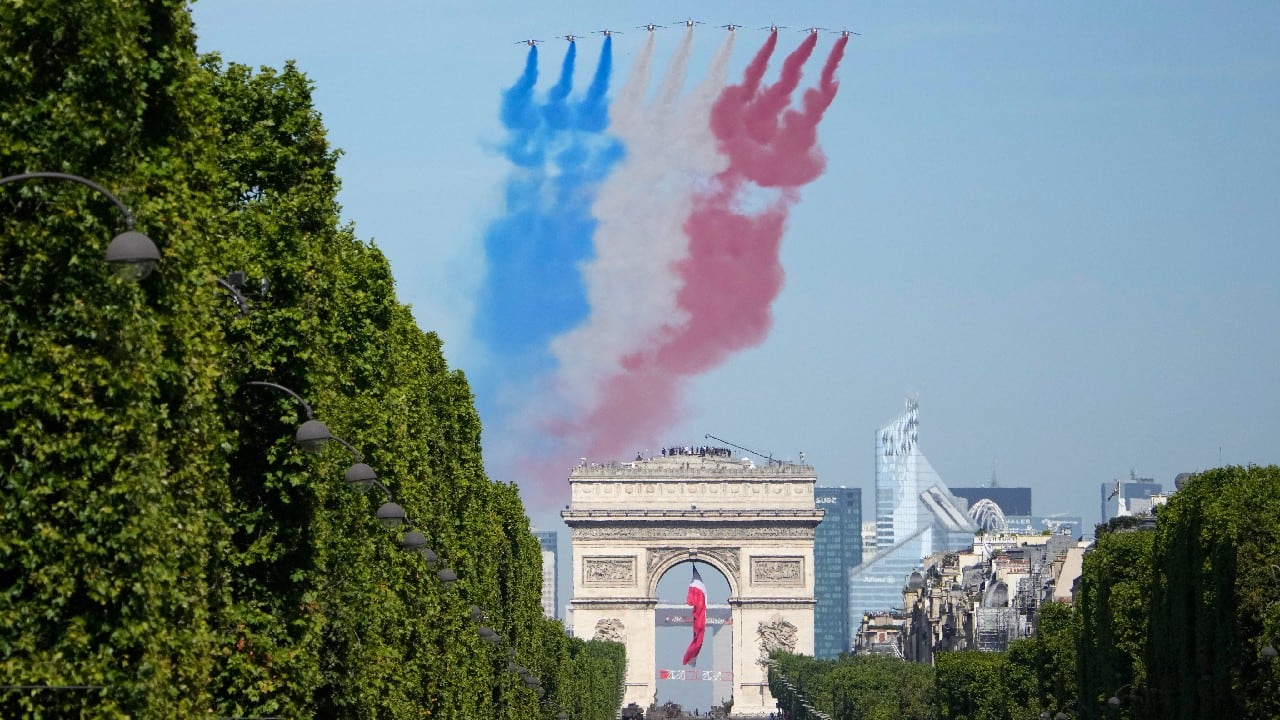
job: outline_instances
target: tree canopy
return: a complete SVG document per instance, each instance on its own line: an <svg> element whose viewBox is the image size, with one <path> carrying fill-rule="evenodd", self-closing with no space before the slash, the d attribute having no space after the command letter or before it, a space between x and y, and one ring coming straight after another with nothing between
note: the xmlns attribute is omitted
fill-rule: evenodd
<svg viewBox="0 0 1280 720"><path fill-rule="evenodd" d="M106 199L78 184L34 179L0 187L0 623L0 674L9 684L57 688L0 692L0 716L61 717L91 710L99 717L337 716L544 719L571 707L575 717L611 718L620 703L625 660L619 644L578 641L540 613L541 558L516 486L487 479L480 450L481 425L465 375L447 366L439 337L418 327L408 307L398 302L387 258L340 219L336 159L305 75L296 67L252 69L211 56L198 59L187 4L174 0L118 3L35 1L0 8L0 175L55 170L89 178L118 195L163 253L157 272L140 283L114 276L100 258L124 219ZM341 480L356 456L332 442L314 456L298 449L292 435L307 415L298 399L256 381L288 387L366 463L440 558L436 564L398 547L402 531L387 531L373 515L381 493L359 494ZM473 605L496 634L494 643L478 635ZM231 302L227 286L239 285L249 312ZM460 579L446 584L436 575L446 564Z"/></svg>

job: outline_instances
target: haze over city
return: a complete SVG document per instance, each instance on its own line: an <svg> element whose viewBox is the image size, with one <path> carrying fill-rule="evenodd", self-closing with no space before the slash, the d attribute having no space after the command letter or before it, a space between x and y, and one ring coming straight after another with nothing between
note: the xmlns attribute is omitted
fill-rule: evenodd
<svg viewBox="0 0 1280 720"><path fill-rule="evenodd" d="M492 2L446 5L219 2L194 5L200 47L235 62L279 67L290 58L312 79L331 143L342 149L343 215L390 257L401 299L412 304L420 326L441 334L450 363L471 375L480 408L492 406L481 379L500 361L474 334L477 294L484 279L484 231L498 214L508 166L500 152L499 102L525 66L524 38L542 38L540 93L553 82L567 43L555 36L612 27L615 93L644 45L644 22L664 24L696 12L686 91L704 77L729 23L743 23L728 64L728 82L737 82L770 23L785 25L767 81L808 24L856 30L837 73L839 90L817 131L826 172L799 190L782 238L779 262L786 275L765 337L681 388L686 411L677 423L624 455L701 442L708 433L761 452L811 462L822 484L863 487L865 518L872 515L874 433L914 394L920 398L920 446L948 486L988 483L1032 486L1036 513L1066 512L1096 523L1099 484L1134 472L1170 485L1175 474L1224 464L1273 463L1280 394L1273 367L1280 345L1273 318L1280 309L1276 203L1280 52L1273 39L1280 8L1262 3L1169 6L1156 3L962 6L947 3L855 8L820 2L794 2L782 18L766 3L658 3L625 10L579 1L530 6ZM524 492L535 525L555 528L566 494ZM660 76L686 28L656 30L653 74ZM581 38L575 88L587 87L603 37ZM800 87L810 87L838 35L822 34ZM526 483L518 468L489 463L495 479ZM500 454L504 438L486 419L486 454ZM567 469L582 452L566 449L565 457L547 459Z"/></svg>

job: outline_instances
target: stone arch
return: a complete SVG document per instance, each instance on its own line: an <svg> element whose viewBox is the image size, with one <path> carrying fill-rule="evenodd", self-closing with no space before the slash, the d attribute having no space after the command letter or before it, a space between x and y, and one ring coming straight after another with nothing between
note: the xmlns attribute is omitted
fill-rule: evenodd
<svg viewBox="0 0 1280 720"><path fill-rule="evenodd" d="M648 705L654 698L661 669L687 671L659 666L655 634L660 621L659 581L678 564L699 560L723 575L729 592L725 621L733 630L721 638L728 644L728 668L699 668L697 681L730 682L734 713L749 717L766 716L777 707L769 691L766 669L758 663L761 641L812 654L814 634L813 532L824 512L814 504L815 475L811 466L778 461L759 467L713 448L691 455L680 447L661 456L622 463L583 463L569 472L571 504L560 514L572 533L574 626L584 633L615 630L626 639L628 662L623 704Z"/></svg>
<svg viewBox="0 0 1280 720"><path fill-rule="evenodd" d="M728 581L731 598L738 596L740 581L739 574L738 551L735 547L715 550L701 550L686 548L650 548L646 551L648 558L648 580L645 597L656 599L659 582L665 574L677 565L688 562L702 562L718 570Z"/></svg>

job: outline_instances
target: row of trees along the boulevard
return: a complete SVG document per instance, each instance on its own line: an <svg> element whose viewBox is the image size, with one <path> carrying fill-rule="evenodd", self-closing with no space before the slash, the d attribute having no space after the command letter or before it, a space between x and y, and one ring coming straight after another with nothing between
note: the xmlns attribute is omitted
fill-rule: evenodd
<svg viewBox="0 0 1280 720"><path fill-rule="evenodd" d="M1004 653L961 652L937 654L933 668L890 658L858 657L827 661L792 655L776 655L770 673L770 689L790 716L805 720L819 716L804 704L836 720L1033 720L1037 718L1177 720L1273 720L1280 717L1280 580L1280 466L1219 468L1194 475L1157 511L1155 527L1139 518L1118 518L1098 528L1097 539L1085 558L1074 605L1051 603L1040 606L1035 637L1015 640Z"/></svg>
<svg viewBox="0 0 1280 720"><path fill-rule="evenodd" d="M162 252L158 270L140 283L113 276L102 261L103 247L123 222L108 200L77 183L34 180L0 186L0 686L0 717L287 717L608 718L619 707L625 663L621 645L569 639L540 609L541 557L515 486L487 480L480 455L480 426L465 377L447 367L436 335L419 330L408 308L397 301L387 260L339 221L335 160L305 77L293 67L258 71L196 55L191 18L181 0L111 3L88 0L39 0L0 7L0 176L51 170L90 178L119 196ZM409 552L373 517L376 501L353 491L340 479L353 458L333 442L318 454L302 454L292 440L302 416L296 400L252 381L276 383L297 393L367 462L458 580L444 583L426 558ZM246 271L249 312L240 313L218 280L230 269ZM481 639L472 605L498 636Z"/></svg>
<svg viewBox="0 0 1280 720"><path fill-rule="evenodd" d="M778 654L770 671L770 690L793 718L811 720L817 716L805 707L805 703L836 720L934 720L938 718L978 720L1014 720L1039 718L1046 708L1068 706L1075 698L1075 640L1071 608L1056 603L1042 607L1038 636L1015 641L1005 653L970 651L936 654L934 667L884 656L856 656L833 660L818 660L806 656Z"/></svg>

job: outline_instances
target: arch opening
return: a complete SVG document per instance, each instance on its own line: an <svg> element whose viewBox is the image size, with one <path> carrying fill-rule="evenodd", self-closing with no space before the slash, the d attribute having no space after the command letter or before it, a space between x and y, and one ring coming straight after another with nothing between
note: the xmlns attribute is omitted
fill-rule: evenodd
<svg viewBox="0 0 1280 720"><path fill-rule="evenodd" d="M703 716L733 698L733 635L735 631L729 599L732 593L729 577L716 565L701 559L685 558L672 563L657 576L654 591L657 600L654 631L656 688L654 700L659 707L668 702L677 703L690 716L697 709ZM695 566L705 589L707 612L702 647L691 665L683 665L682 660L693 639L693 618L688 596Z"/></svg>

